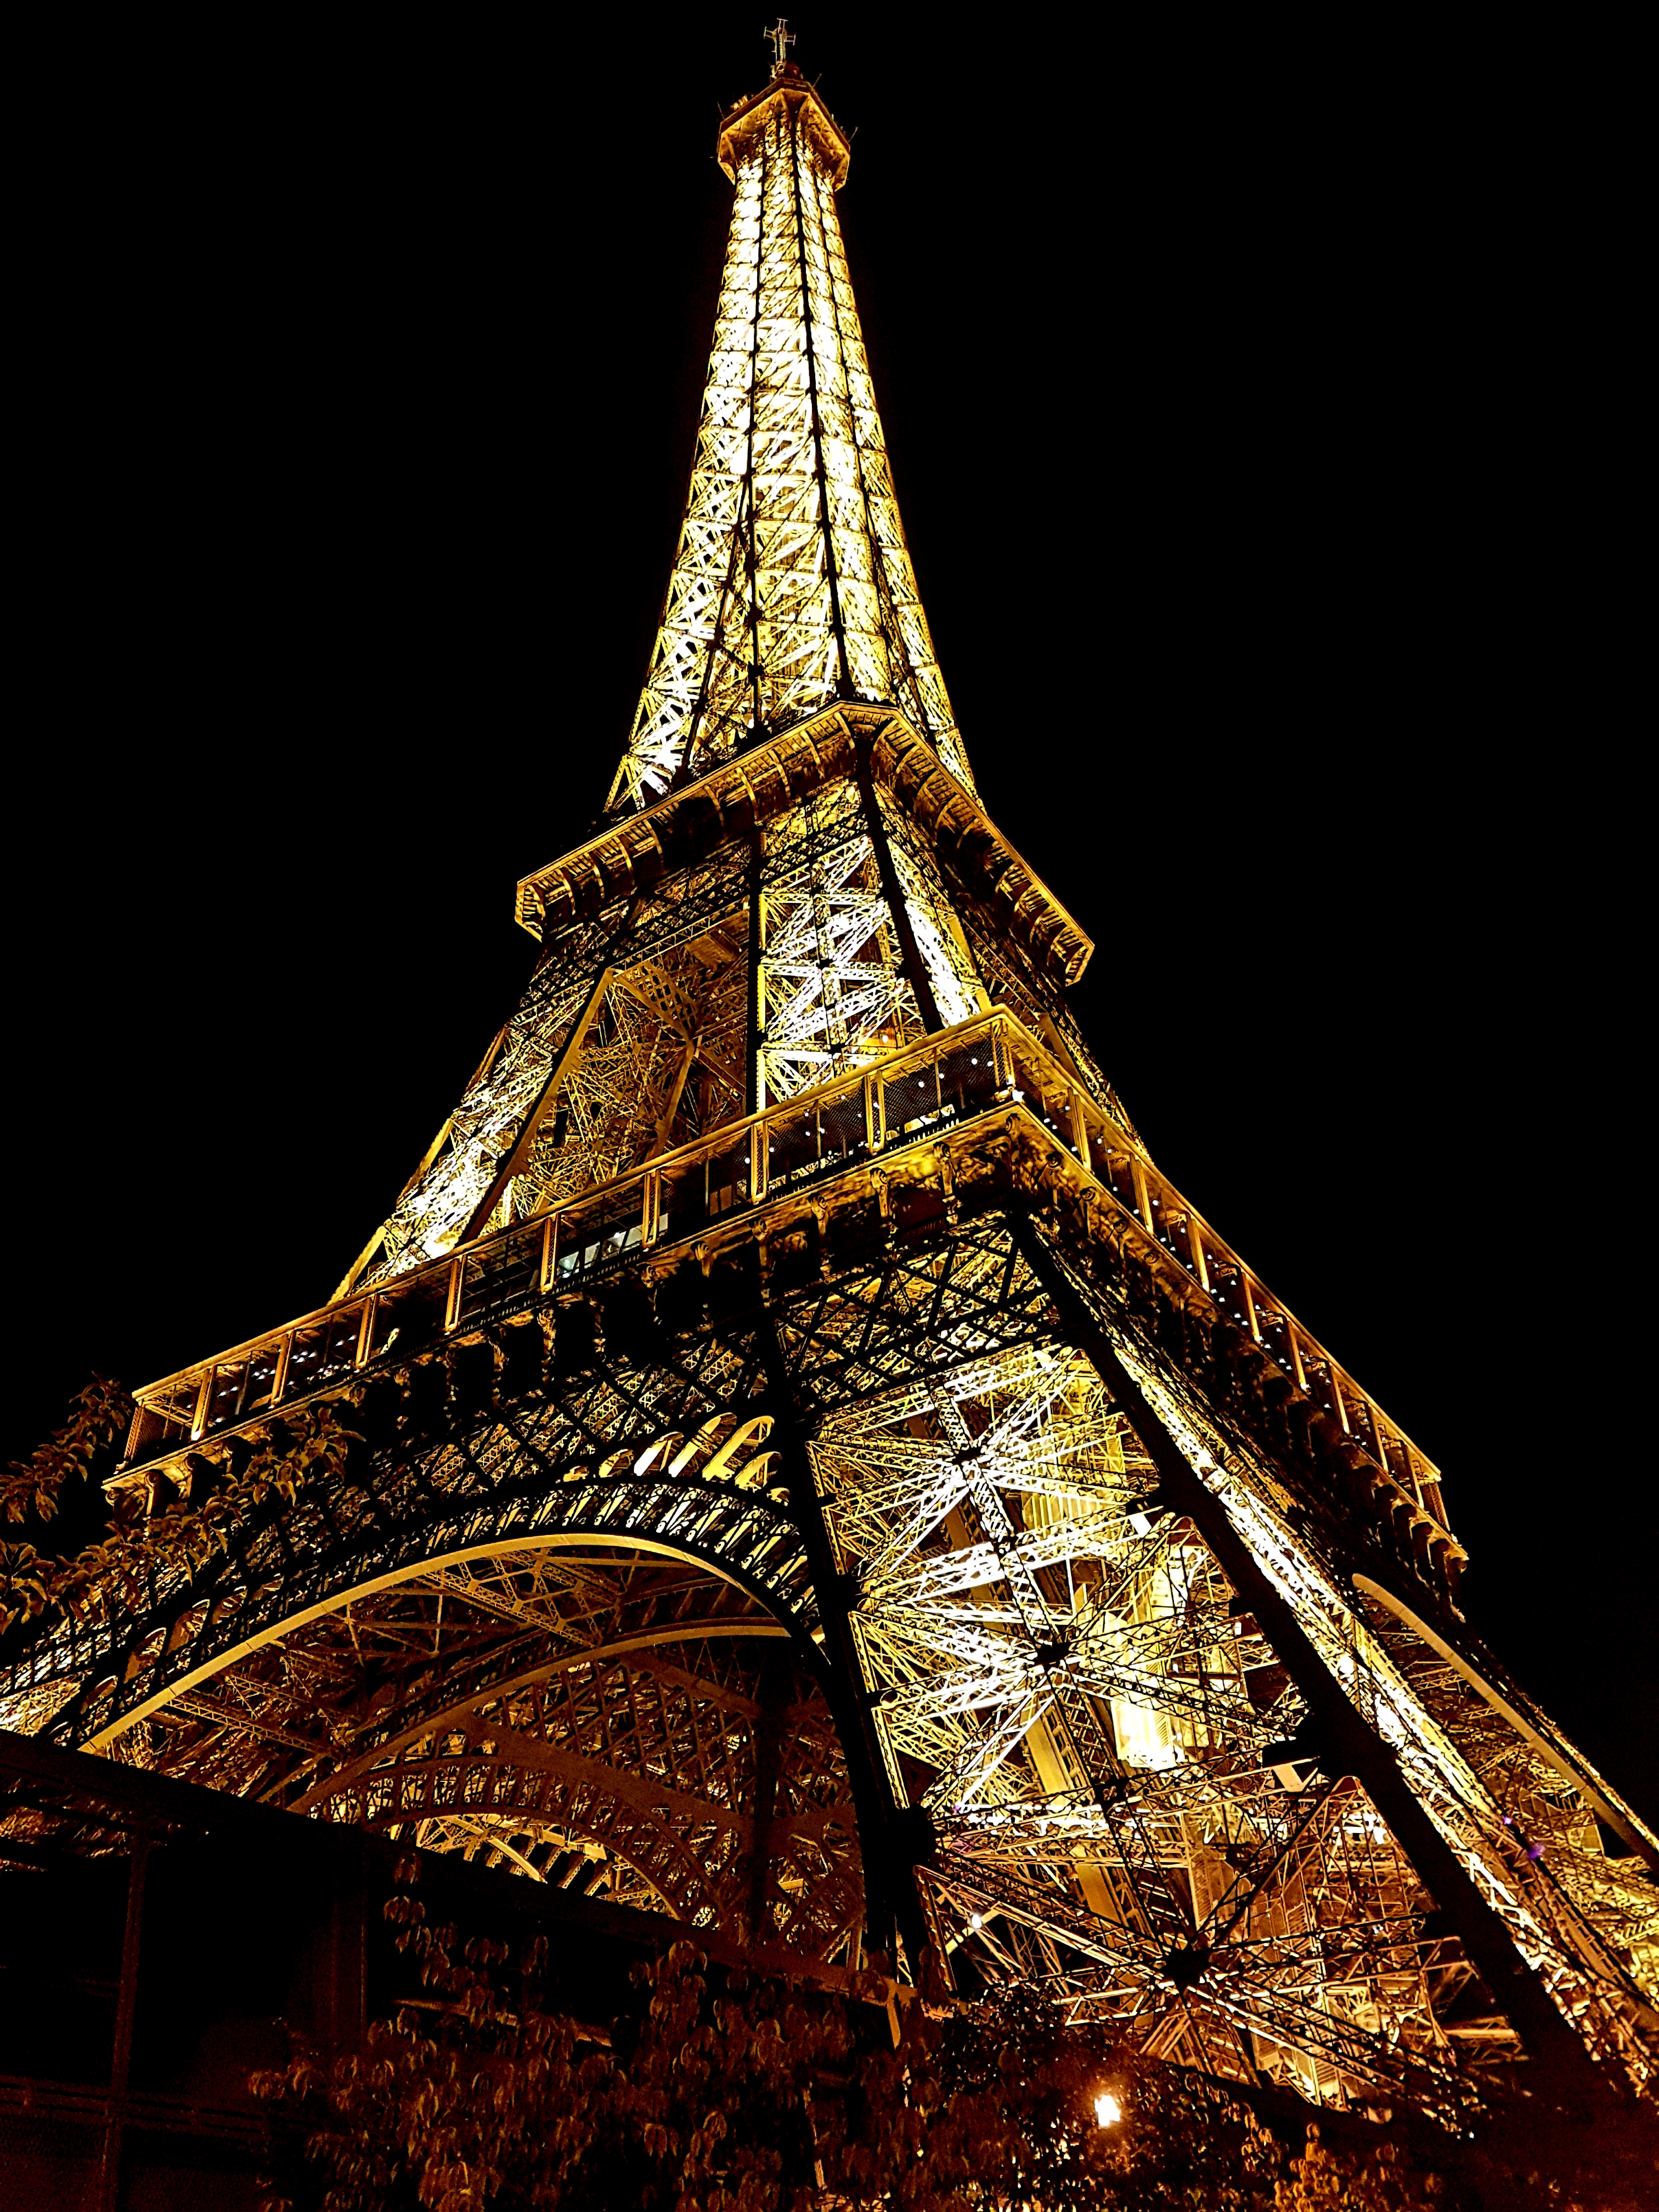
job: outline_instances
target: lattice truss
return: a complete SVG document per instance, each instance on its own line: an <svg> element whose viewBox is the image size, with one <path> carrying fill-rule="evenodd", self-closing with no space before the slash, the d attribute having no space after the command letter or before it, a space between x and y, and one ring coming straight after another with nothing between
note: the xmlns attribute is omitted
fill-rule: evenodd
<svg viewBox="0 0 1659 2212"><path fill-rule="evenodd" d="M525 1219L744 1115L750 915L746 898L748 852L728 848L629 909L619 908L552 939L514 1013L343 1289L388 1281L471 1237ZM760 912L762 969L757 1104L791 1097L917 1038L925 1028L880 878L865 799L849 777L811 793L765 830ZM914 840L901 844L890 806L881 812L909 929L942 1022L961 1021L988 1002L971 952L936 870Z"/></svg>
<svg viewBox="0 0 1659 2212"><path fill-rule="evenodd" d="M1424 1887L1356 1780L1325 1780L1291 1741L1305 1711L1285 1673L1190 1522L1157 1510L1152 1467L1086 1360L1037 1346L897 1390L828 1422L812 1452L839 1557L859 1589L853 1624L892 1790L931 1814L941 1845L927 1881L959 1980L1044 1979L1075 2013L1110 2016L1153 2052L1248 2080L1261 2070L1318 2101L1342 2101L1391 2082L1430 2106L1455 2106L1455 2066L1514 2052L1513 2032L1437 1922ZM1541 1778L1500 1723L1480 1774L1425 1701L1421 1658L1407 1667L1340 1605L1288 1535L1266 1483L1231 1500L1259 1556L1293 1585L1303 1616L1320 1620L1334 1668L1413 1773L1415 1787L1571 2014L1601 2007L1605 2057L1642 2064L1620 2029L1621 1967L1654 1929L1650 1887L1609 1873L1591 1819L1557 1775ZM1548 1834L1553 1876L1526 1856L1529 1839ZM1213 1477L1218 1462L1188 1427L1182 1442Z"/></svg>
<svg viewBox="0 0 1659 2212"><path fill-rule="evenodd" d="M715 330L682 533L644 690L609 803L613 813L651 802L684 767L696 773L729 753L757 726L779 727L842 695L898 705L966 786L972 783L907 552L836 216L834 194L846 155L804 88L773 90L726 138L735 191Z"/></svg>
<svg viewBox="0 0 1659 2212"><path fill-rule="evenodd" d="M748 921L741 911L707 934L614 975L574 1064L556 1091L518 1174L499 1203L498 1225L530 1216L744 1114L745 1093Z"/></svg>
<svg viewBox="0 0 1659 2212"><path fill-rule="evenodd" d="M1601 2065L1651 2095L1656 2076L1655 1899L1649 1882L1605 1855L1588 1799L1561 1768L1549 1767L1563 1864L1543 1866L1544 1844L1526 1826L1540 1808L1521 1778L1542 1771L1532 1746L1489 1700L1449 1696L1432 1653L1407 1628L1382 1637L1370 1626L1367 1607L1344 1592L1345 1577L1291 1529L1286 1496L1263 1466L1219 1430L1189 1384L1142 1349L1128 1353L1132 1370L1191 1463L1226 1502L1230 1517L1280 1594L1291 1601L1324 1663L1397 1763L1522 1957ZM1488 2040L1502 2034L1490 2018L1480 2024Z"/></svg>
<svg viewBox="0 0 1659 2212"><path fill-rule="evenodd" d="M537 1880L672 1914L690 1923L820 1959L844 1952L862 1919L862 1879L846 1767L823 1694L792 1662L784 1632L751 1600L694 1566L590 1544L570 1550L520 1549L434 1566L271 1637L118 1739L114 1754L198 1783L514 1869Z"/></svg>
<svg viewBox="0 0 1659 2212"><path fill-rule="evenodd" d="M344 1366L293 1332L278 1414L325 1386L363 1425L341 1468L251 1514L210 1559L168 1564L49 1628L14 1667L0 1721L228 1790L609 1895L819 1960L858 1959L865 1905L847 1758L868 1785L861 1699L896 1808L921 1809L923 1917L962 1988L1036 1980L1076 2016L1109 2017L1150 2052L1338 2104L1382 2091L1449 2113L1470 2069L1516 2055L1515 2030L1358 1780L1322 1769L1301 1694L1196 1528L1161 1500L1146 1445L1087 1358L1066 1344L1032 1219L1164 1435L1211 1497L1185 1498L1267 1608L1229 1527L1317 1655L1310 1696L1339 1684L1531 1969L1599 2063L1645 2084L1659 1970L1659 1893L1605 1841L1550 1736L1353 1583L1365 1530L1310 1495L1267 1419L1181 1364L1097 1260L1175 1254L1170 1218L1112 1209L1113 1150L991 1076L991 1040L962 1038L927 1073L811 1102L813 1090L917 1038L929 994L942 1027L1002 1000L1127 1132L1120 1104L1009 916L1016 908L897 783L875 789L866 750L781 760L767 806L755 801L762 748L731 763L753 811L704 810L716 827L613 822L631 873L592 872L550 932L522 1000L343 1286L359 1290L561 1206L560 1243L520 1236L343 1314ZM611 807L617 817L835 697L890 700L968 782L902 539L835 214L845 142L788 71L721 127L737 193L686 519L651 670ZM232 1465L200 1429L148 1479L150 1511L201 1505ZM245 1395L256 1367L247 1350L208 1369L170 1415L182 1440L227 1377ZM488 1256L533 1249L537 1276L491 1310ZM1200 1258L1179 1293L1260 1331ZM604 1185L682 1146L680 1161L626 1190L626 1224ZM785 1471L768 1438L778 1413L810 1439ZM696 1141L783 1099L764 1136ZM900 1846L884 1814L872 1839L890 1888ZM821 1682L861 1731L840 1742Z"/></svg>
<svg viewBox="0 0 1659 2212"><path fill-rule="evenodd" d="M988 1006L988 981L975 957L935 860L924 841L884 794L877 793L878 805L915 941L926 969L942 1023L948 1026Z"/></svg>
<svg viewBox="0 0 1659 2212"><path fill-rule="evenodd" d="M1463 1674L1381 1605L1372 1602L1361 1608L1380 1645L1429 1717L1460 1751L1496 1810L1505 1863L1535 1899L1547 1918L1553 1918L1551 1892L1535 1873L1541 1863L1577 1917L1600 1938L1608 1957L1625 1962L1634 1982L1652 1998L1659 1996L1659 1887L1634 1854L1613 1856L1594 1814L1562 1771L1480 1695Z"/></svg>
<svg viewBox="0 0 1659 2212"><path fill-rule="evenodd" d="M495 1036L455 1110L443 1124L392 1211L343 1284L385 1279L447 1251L477 1224L478 1211L504 1161L509 1158L588 1016L596 978L625 915L616 910L567 933L540 963L512 1018Z"/></svg>
<svg viewBox="0 0 1659 2212"><path fill-rule="evenodd" d="M492 1226L501 1226L742 1111L748 920L743 902L746 852L729 846L671 878L644 901L618 902L549 939L516 1010L494 1039L456 1109L442 1125L390 1214L340 1286L341 1291L392 1279Z"/></svg>
<svg viewBox="0 0 1659 2212"><path fill-rule="evenodd" d="M760 1051L763 1103L794 1096L853 1066L866 1063L922 1034L925 1027L902 960L857 785L849 780L809 798L770 837L771 850L781 862L798 845L812 854L804 866L777 875L766 892L763 910L763 988L764 1012ZM976 1010L981 996L960 931L931 884L895 850L894 860L912 930L944 1021L960 1020Z"/></svg>
<svg viewBox="0 0 1659 2212"><path fill-rule="evenodd" d="M1509 2021L1358 1784L1307 1752L1301 1696L1192 1523L1161 1502L1144 1444L1088 1361L1057 1339L1052 1301L986 1190L1010 1169L1009 1141L992 1129L958 1152L950 1196L886 1180L829 1224L828 1271L776 1241L769 1319L673 1332L665 1284L650 1351L615 1366L576 1342L544 1386L513 1376L538 1324L504 1331L498 1412L468 1362L493 1365L487 1340L458 1348L443 1419L410 1376L392 1383L416 1448L387 1443L236 1537L232 1553L91 1638L63 1626L40 1655L75 1703L23 1710L52 1686L37 1664L0 1716L218 1787L662 1905L690 1921L832 1957L855 1955L860 1906L848 1784L825 1708L778 1638L823 1625L793 1481L785 1481L761 1393L798 1392L860 1680L893 1796L928 1813L939 1843L919 1878L960 1985L1036 1978L1079 2014L1106 2015L1153 2051L1248 2079L1260 2069L1326 2102L1389 2093L1449 2112L1472 2069L1516 2053ZM1325 1559L1277 1468L1104 1303L1102 1320L1154 1413L1565 2017L1606 2066L1645 2080L1640 1990L1653 1994L1654 1893L1603 1850L1583 1797L1516 1725L1386 1610L1369 1609ZM619 1280L606 1328L631 1310Z"/></svg>

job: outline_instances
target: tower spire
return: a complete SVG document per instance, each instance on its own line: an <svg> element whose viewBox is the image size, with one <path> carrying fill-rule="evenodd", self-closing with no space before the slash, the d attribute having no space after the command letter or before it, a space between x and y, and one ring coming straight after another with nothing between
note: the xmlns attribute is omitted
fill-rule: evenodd
<svg viewBox="0 0 1659 2212"><path fill-rule="evenodd" d="M788 32L786 20L781 15L774 27L763 30L762 36L773 44L775 61L774 76L782 73L787 64L787 49L796 42L795 35Z"/></svg>
<svg viewBox="0 0 1659 2212"><path fill-rule="evenodd" d="M972 781L921 601L903 532L836 214L836 194L848 172L850 139L786 55L791 35L782 17L770 32L776 58L771 82L721 118L717 155L735 188L718 313L679 543L643 690L606 810L614 817L647 805L685 774L700 775L763 729L776 730L840 697L896 705L965 787Z"/></svg>

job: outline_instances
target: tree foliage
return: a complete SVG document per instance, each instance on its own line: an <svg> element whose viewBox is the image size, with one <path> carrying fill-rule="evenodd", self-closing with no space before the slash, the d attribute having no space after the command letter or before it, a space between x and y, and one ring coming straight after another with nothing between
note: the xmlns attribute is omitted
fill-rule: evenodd
<svg viewBox="0 0 1659 2212"><path fill-rule="evenodd" d="M286 2069L254 2077L290 2149L267 2212L1635 2212L1652 2197L1653 2141L1511 2107L1460 2142L1431 2128L1349 2123L1266 2127L1246 2100L1187 2069L1150 2063L1095 2031L1066 2029L1054 2008L1029 1992L975 2006L889 2008L890 1984L871 1974L843 1993L711 1963L691 1940L635 1971L633 2001L605 2033L544 2008L545 1939L522 1951L428 1924L410 1858L385 1909L416 1973L420 1994L371 2030L364 2050L329 2061L299 2047ZM1095 2100L1114 2097L1121 2118L1102 2126Z"/></svg>
<svg viewBox="0 0 1659 2212"><path fill-rule="evenodd" d="M270 2204L338 2212L470 2212L487 2207L589 2212L1638 2212L1659 2201L1659 2146L1650 2115L1565 2115L1539 2094L1497 2101L1461 2140L1423 2126L1263 2125L1251 2100L1183 2069L1150 2063L1095 2030L1063 2028L1057 2011L1030 1992L945 2008L891 2002L891 1984L872 1974L841 1991L715 1966L689 1940L637 1972L634 2003L605 2031L581 2026L544 2004L544 1943L513 1958L504 1944L428 1926L409 1859L386 1910L424 1993L371 2027L363 2050L328 2059L299 2047L286 2069L254 2077L290 2150ZM296 1408L192 1467L189 1491L155 1513L131 1492L115 1498L106 1534L64 1559L43 1556L30 1542L0 1542L0 1634L58 1612L101 1619L143 1603L160 1572L194 1574L272 1500L289 1501L313 1474L339 1468L354 1438L346 1407ZM0 1522L41 1530L125 1430L133 1405L120 1386L95 1376L77 1396L68 1424L0 1477ZM1113 2097L1121 2117L1102 2126L1095 2100Z"/></svg>
<svg viewBox="0 0 1659 2212"><path fill-rule="evenodd" d="M67 1498L88 1484L96 1457L124 1437L133 1411L133 1401L122 1386L94 1374L71 1402L70 1419L25 1460L11 1462L0 1474L0 1524L26 1527L41 1540ZM62 1563L41 1553L36 1541L0 1541L0 1636L17 1620L34 1620L49 1607Z"/></svg>
<svg viewBox="0 0 1659 2212"><path fill-rule="evenodd" d="M12 1462L0 1474L0 1519L15 1525L32 1518L44 1524L54 1519L61 1494L68 1484L88 1474L98 1451L123 1436L133 1413L133 1401L122 1386L94 1374L72 1401L70 1419L23 1461Z"/></svg>
<svg viewBox="0 0 1659 2212"><path fill-rule="evenodd" d="M262 1433L250 1434L214 1463L203 1459L189 1498L174 1497L156 1514L141 1493L125 1490L112 1501L106 1532L65 1559L44 1556L30 1543L0 1544L0 1636L19 1620L27 1624L60 1612L103 1620L144 1605L158 1573L192 1574L216 1553L228 1550L234 1532L273 1497L289 1501L313 1474L340 1465L353 1434L337 1409L326 1404L285 1413ZM96 1378L77 1398L75 1417L27 1462L13 1465L0 1488L0 1499L10 1521L51 1519L67 1480L89 1469L94 1454L124 1431L133 1407L120 1388Z"/></svg>
<svg viewBox="0 0 1659 2212"><path fill-rule="evenodd" d="M270 2203L355 2212L533 2206L557 2212L800 2212L831 2207L967 2212L992 2204L1039 2209L1207 2204L1224 2212L1270 2204L1273 2145L1252 2116L1194 2075L1143 2065L1097 2035L1066 2033L1053 2009L1032 1996L941 2013L908 2002L893 2042L883 1978L864 1976L846 1995L710 1964L693 1942L677 1942L659 1963L635 1967L635 2002L601 2040L539 2003L546 1952L541 1938L515 1961L503 1945L432 1927L407 1887L386 1908L418 1967L422 1996L372 2029L365 2051L325 2064L311 2051L254 2082L305 2137L306 2165L293 2160ZM1098 2124L1094 2099L1109 2087L1126 2110L1117 2130Z"/></svg>

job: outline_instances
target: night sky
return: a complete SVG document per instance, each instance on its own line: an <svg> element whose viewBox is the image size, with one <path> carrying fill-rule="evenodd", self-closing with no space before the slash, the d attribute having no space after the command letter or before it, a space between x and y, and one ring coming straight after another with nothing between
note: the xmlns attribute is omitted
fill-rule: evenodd
<svg viewBox="0 0 1659 2212"><path fill-rule="evenodd" d="M1085 39L1050 10L969 45L947 10L797 16L796 58L857 138L842 216L915 568L981 791L994 818L1097 941L1075 1009L1160 1165L1442 1468L1473 1618L1618 1786L1659 1813L1649 1471L1631 1413L1649 1370L1645 1171L1629 962L1643 905L1622 778L1632 723L1610 674L1635 611L1617 541L1624 330L1583 228L1584 172L1550 100L1502 56L1366 40L1311 51L1258 25ZM7 878L13 1060L8 1132L19 1219L5 1447L27 1451L92 1368L138 1383L321 1302L386 1211L520 987L533 947L511 921L514 879L579 841L603 799L636 698L678 526L730 198L711 155L717 109L766 77L750 7L683 27L579 25L586 54L531 32L395 19L335 46L297 21L62 55L39 82L44 143L24 294L27 662Z"/></svg>

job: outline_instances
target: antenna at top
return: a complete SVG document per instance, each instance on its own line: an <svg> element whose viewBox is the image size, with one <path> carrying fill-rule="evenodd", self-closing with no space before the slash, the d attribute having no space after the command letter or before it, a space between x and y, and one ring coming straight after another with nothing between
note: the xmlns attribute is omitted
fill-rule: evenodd
<svg viewBox="0 0 1659 2212"><path fill-rule="evenodd" d="M763 28L762 36L773 43L775 55L774 75L780 73L786 64L787 47L797 42L794 34L788 32L786 19L780 15L775 26L769 29Z"/></svg>

